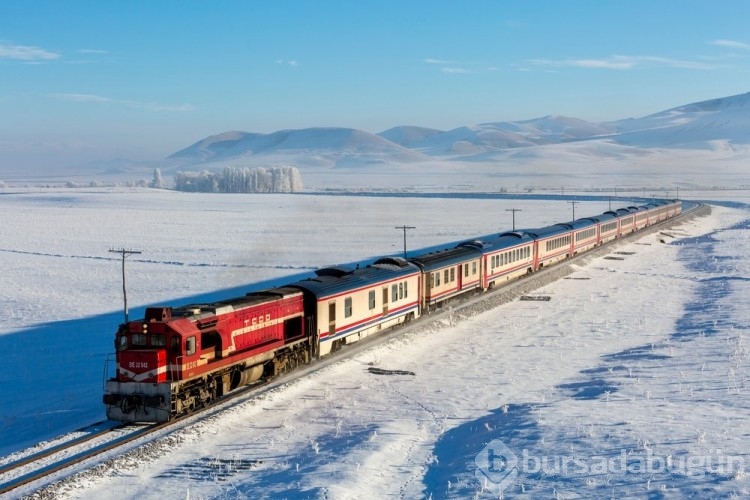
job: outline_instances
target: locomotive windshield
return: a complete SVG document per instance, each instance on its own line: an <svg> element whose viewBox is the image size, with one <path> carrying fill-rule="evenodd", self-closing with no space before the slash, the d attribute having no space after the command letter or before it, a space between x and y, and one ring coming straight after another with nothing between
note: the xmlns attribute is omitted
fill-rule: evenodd
<svg viewBox="0 0 750 500"><path fill-rule="evenodd" d="M140 347L164 347L167 343L166 335L162 334L153 334L149 335L137 333L118 335L116 339L116 347L117 351L122 351L126 350L131 346L135 348ZM179 337L174 337L177 341L177 352L179 352ZM175 349L174 340L173 341L173 350Z"/></svg>

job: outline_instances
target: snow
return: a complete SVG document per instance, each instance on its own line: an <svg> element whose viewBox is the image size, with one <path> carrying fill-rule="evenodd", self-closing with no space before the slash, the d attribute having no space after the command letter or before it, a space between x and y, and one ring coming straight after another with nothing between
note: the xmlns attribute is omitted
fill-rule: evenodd
<svg viewBox="0 0 750 500"><path fill-rule="evenodd" d="M747 385L750 356L747 345L748 256L750 214L743 191L700 194L718 201L710 215L617 247L617 260L589 257L568 276L535 292L552 297L549 302L515 301L486 311L484 306L444 316L217 415L110 463L108 468L76 478L53 490L56 497L107 498L213 497L449 498L513 496L546 497L748 496L750 489L746 445L749 431ZM393 227L402 223L418 226L408 234L409 249L439 246L510 228L508 208L519 208L517 227L537 227L570 218L566 199L529 199L283 195L212 195L144 190L66 190L1 194L0 248L5 265L0 292L0 351L10 354L0 369L0 383L5 399L0 453L6 454L104 419L101 398L103 364L122 314L120 260L107 250L126 247L144 252L126 260L131 317L137 317L146 304L163 301L183 303L247 291L246 283L281 284L329 264L359 261L401 252L402 234ZM501 444L517 457L517 476L504 485L481 460L492 442L496 453ZM579 203L576 215L592 215L608 209L607 199ZM415 373L384 375L369 372L370 367Z"/></svg>

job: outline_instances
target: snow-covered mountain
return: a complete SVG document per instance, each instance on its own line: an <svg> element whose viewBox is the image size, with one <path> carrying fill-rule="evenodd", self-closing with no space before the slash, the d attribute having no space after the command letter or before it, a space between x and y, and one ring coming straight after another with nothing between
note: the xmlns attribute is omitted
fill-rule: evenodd
<svg viewBox="0 0 750 500"><path fill-rule="evenodd" d="M689 104L640 118L632 118L606 123L594 123L574 118L554 115L523 121L486 123L444 131L416 126L397 126L377 134L346 128L311 128L299 130L284 130L268 134L233 131L211 136L169 156L180 164L214 164L230 161L275 162L285 161L299 166L362 167L386 164L408 164L427 161L462 160L489 160L503 153L522 148L530 155L529 148L574 142L595 141L638 149L660 148L715 149L719 143L723 148L750 143L750 93Z"/></svg>
<svg viewBox="0 0 750 500"><path fill-rule="evenodd" d="M549 115L541 118L523 121L491 123L480 125L484 127L493 127L498 129L523 135L536 143L556 143L574 140L580 140L612 132L612 125L593 123L579 119L556 115Z"/></svg>
<svg viewBox="0 0 750 500"><path fill-rule="evenodd" d="M750 144L750 92L744 94L694 103L670 109L638 119L621 120L611 124L616 130L615 140L620 143L646 147L659 146L675 146L700 147L701 143L712 141L722 141L732 144Z"/></svg>
<svg viewBox="0 0 750 500"><path fill-rule="evenodd" d="M406 126L393 128L379 135L402 145L436 157L475 155L494 151L580 140L611 133L615 130L614 126L606 124L597 124L574 118L553 115L527 121L486 123L473 126L465 126L442 132L423 128ZM429 131L420 135L419 131Z"/></svg>
<svg viewBox="0 0 750 500"><path fill-rule="evenodd" d="M461 127L428 137L413 143L410 147L431 156L441 157L474 154L489 150L500 150L534 145L534 142L520 134L501 130L491 126L480 125L472 127Z"/></svg>
<svg viewBox="0 0 750 500"><path fill-rule="evenodd" d="M410 148L415 144L445 132L436 129L414 126L397 126L377 134L381 137L405 147Z"/></svg>
<svg viewBox="0 0 750 500"><path fill-rule="evenodd" d="M408 163L426 160L424 155L376 135L361 130L346 128L310 128L299 130L283 130L268 134L264 134L233 131L211 136L171 155L168 160L186 160L192 163L211 162L245 159L252 157L261 161L265 158L273 158L277 163L283 156L297 164L301 158L303 164L320 163L335 167L364 165L383 162L400 163Z"/></svg>

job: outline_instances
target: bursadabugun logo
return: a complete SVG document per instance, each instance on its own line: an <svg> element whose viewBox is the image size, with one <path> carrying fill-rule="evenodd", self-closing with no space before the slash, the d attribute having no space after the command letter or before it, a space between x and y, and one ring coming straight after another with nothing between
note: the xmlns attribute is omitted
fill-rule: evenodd
<svg viewBox="0 0 750 500"><path fill-rule="evenodd" d="M475 476L484 490L494 490L499 494L513 484L520 473L526 478L541 475L546 478L589 478L595 476L606 476L613 480L630 475L647 475L642 480L650 484L654 481L661 481L676 477L694 480L712 476L740 478L745 475L745 461L743 455L725 455L721 449L712 449L708 455L695 455L684 453L674 456L670 453L663 456L656 454L649 448L643 453L625 449L615 450L605 455L533 455L526 449L522 449L519 457L501 441L496 439L486 445L475 458L476 469ZM630 482L639 480L632 477Z"/></svg>
<svg viewBox="0 0 750 500"><path fill-rule="evenodd" d="M518 475L518 460L516 456L502 441L495 439L486 445L482 451L475 458L476 469L475 476L483 486L489 487L492 486L500 493L513 483Z"/></svg>

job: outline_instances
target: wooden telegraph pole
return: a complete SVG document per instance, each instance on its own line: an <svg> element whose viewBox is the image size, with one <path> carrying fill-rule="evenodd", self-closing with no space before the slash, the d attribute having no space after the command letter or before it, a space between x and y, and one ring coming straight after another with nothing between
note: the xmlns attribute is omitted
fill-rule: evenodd
<svg viewBox="0 0 750 500"><path fill-rule="evenodd" d="M574 221L575 219L575 205L581 202L577 201L567 201L567 203L572 205L572 215Z"/></svg>
<svg viewBox="0 0 750 500"><path fill-rule="evenodd" d="M406 231L409 229L416 229L416 227L403 225L404 226L396 226L395 229L403 230L403 249L404 259L406 259L407 255L406 235Z"/></svg>
<svg viewBox="0 0 750 500"><path fill-rule="evenodd" d="M122 284L124 304L124 323L128 323L128 308L126 288L125 260L128 256L136 254L141 254L141 251L128 250L124 249L120 249L118 250L109 250L110 253L117 253L121 255L122 259Z"/></svg>
<svg viewBox="0 0 750 500"><path fill-rule="evenodd" d="M515 231L515 213L518 212L522 211L521 209L511 208L505 210L508 211L512 212L512 231Z"/></svg>

